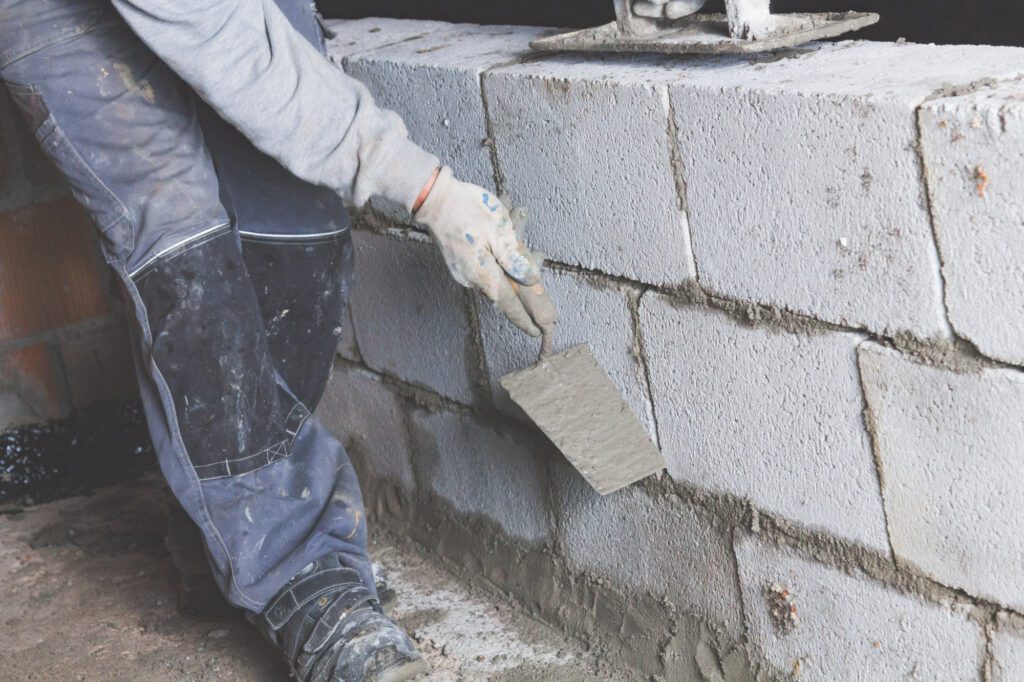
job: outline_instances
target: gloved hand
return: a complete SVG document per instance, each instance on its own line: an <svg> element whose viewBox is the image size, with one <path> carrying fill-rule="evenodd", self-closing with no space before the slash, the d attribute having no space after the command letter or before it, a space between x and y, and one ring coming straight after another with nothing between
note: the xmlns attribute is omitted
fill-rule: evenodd
<svg viewBox="0 0 1024 682"><path fill-rule="evenodd" d="M552 350L554 327L557 322L557 311L554 304L541 282L531 286L523 286L513 283L513 287L525 309L534 323L543 332L542 356L550 355ZM516 207L510 213L516 234L522 234L527 218L526 208ZM543 268L544 256L538 252L530 252L530 259L539 270ZM503 198L503 203L508 204L507 198Z"/></svg>
<svg viewBox="0 0 1024 682"><path fill-rule="evenodd" d="M453 278L464 286L476 287L492 300L511 322L528 334L536 337L541 335L541 325L554 324L554 307L540 283L540 264L519 239L509 211L497 197L483 188L456 180L449 168L445 167L440 172L429 194L415 214L416 220L424 224L441 250Z"/></svg>

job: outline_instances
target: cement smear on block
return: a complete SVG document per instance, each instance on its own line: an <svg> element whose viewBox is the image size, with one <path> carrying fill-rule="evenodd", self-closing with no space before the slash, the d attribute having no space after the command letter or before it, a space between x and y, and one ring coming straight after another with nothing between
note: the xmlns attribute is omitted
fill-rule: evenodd
<svg viewBox="0 0 1024 682"><path fill-rule="evenodd" d="M586 643L590 656L587 676L556 678L568 680L641 679L745 682L753 679L745 649L726 635L725 628L678 608L665 599L638 593L626 594L604 580L571 571L554 547L530 548L510 540L493 521L459 513L442 500L422 494L411 500L386 483L368 481L365 492L370 517L375 526L413 539L459 577L464 584L470 584L481 593L524 608L531 617L561 629L567 636ZM516 680L541 678L509 677Z"/></svg>

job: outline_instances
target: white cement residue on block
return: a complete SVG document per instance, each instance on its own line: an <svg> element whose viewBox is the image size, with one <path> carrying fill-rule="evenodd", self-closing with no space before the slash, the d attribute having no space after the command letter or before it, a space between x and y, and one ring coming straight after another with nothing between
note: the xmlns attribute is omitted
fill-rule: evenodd
<svg viewBox="0 0 1024 682"><path fill-rule="evenodd" d="M467 291L452 280L441 255L432 242L398 238L356 230L353 234L355 249L355 274L351 299L352 314L359 346L363 359L369 367L392 375L406 382L422 386L459 402L471 403L473 399L472 383L467 370L467 355L470 351L471 327L468 314Z"/></svg>
<svg viewBox="0 0 1024 682"><path fill-rule="evenodd" d="M417 411L411 414L410 421L414 451L413 461L421 483L463 513L488 517L497 523L510 535L533 544L540 544L548 540L550 533L550 515L545 497L546 474L543 458L530 450L510 433L500 433L465 414L441 410L437 411Z"/></svg>
<svg viewBox="0 0 1024 682"><path fill-rule="evenodd" d="M863 404L856 360L856 347L863 337L854 334L832 333L805 336L743 325L718 311L694 307L678 307L662 295L647 295L641 301L641 322L650 373L654 404L669 473L675 478L706 489L751 499L758 507L884 553L889 554L880 495L868 436L863 421Z"/></svg>
<svg viewBox="0 0 1024 682"><path fill-rule="evenodd" d="M558 57L496 69L485 75L484 82L500 170L512 199L529 207L532 216L527 235L531 245L555 260L654 284L676 284L691 280L694 274L686 216L681 207L671 163L665 84L678 75L664 60L646 58L608 59L596 55L587 57Z"/></svg>
<svg viewBox="0 0 1024 682"><path fill-rule="evenodd" d="M948 370L916 364L895 352L870 343L864 345L859 356L868 403L875 424L877 449L883 470L884 496L893 549L899 561L914 566L941 583L1019 610L1024 610L1024 585L1020 578L1024 555L1024 406L1024 373L1008 370L985 370L975 374L958 374Z"/></svg>
<svg viewBox="0 0 1024 682"><path fill-rule="evenodd" d="M943 262L949 317L955 329L989 356L1024 366L1024 181L1024 85L1018 80L964 96L929 102L921 111L921 139L930 186L935 227Z"/></svg>
<svg viewBox="0 0 1024 682"><path fill-rule="evenodd" d="M791 550L770 546L753 537L741 536L735 544L750 637L756 656L761 655L780 673L805 682L898 680L977 681L985 644L980 627L968 620L965 613L895 591L859 575L851 576L836 569L804 559Z"/></svg>

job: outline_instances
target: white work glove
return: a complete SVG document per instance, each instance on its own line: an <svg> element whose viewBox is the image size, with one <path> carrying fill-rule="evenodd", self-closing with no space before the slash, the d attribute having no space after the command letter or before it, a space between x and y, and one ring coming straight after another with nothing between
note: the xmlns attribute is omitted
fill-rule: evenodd
<svg viewBox="0 0 1024 682"><path fill-rule="evenodd" d="M519 239L509 211L495 195L484 188L456 180L448 167L441 169L431 190L415 215L416 220L425 225L439 247L454 279L462 285L478 288L518 327L531 336L540 336L543 328L555 324L555 309L540 283L540 262Z"/></svg>

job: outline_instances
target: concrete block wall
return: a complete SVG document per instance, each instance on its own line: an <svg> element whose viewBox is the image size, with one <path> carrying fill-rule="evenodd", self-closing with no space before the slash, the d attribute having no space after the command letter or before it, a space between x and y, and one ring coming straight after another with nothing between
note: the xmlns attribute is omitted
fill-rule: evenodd
<svg viewBox="0 0 1024 682"><path fill-rule="evenodd" d="M394 207L374 207L356 217L357 269L350 326L322 414L349 447L363 476L369 506L378 524L409 535L468 576L593 644L626 679L1011 680L1024 678L1024 546L1018 529L1024 526L1024 222L1023 49L842 42L759 56L686 58L535 55L527 44L543 30L367 19L332 23L334 60L405 118L414 137L471 180L495 187L531 209L527 240L551 259L545 282L561 306L560 346L587 342L668 460L665 473L605 498L597 495L511 403L497 379L534 361L536 342L520 336L478 294L453 286L427 237Z"/></svg>
<svg viewBox="0 0 1024 682"><path fill-rule="evenodd" d="M47 162L4 89L0 86L0 293L0 430L59 419L107 400L122 399L136 392L128 335L113 278L102 257L94 228L84 210L71 198L57 171Z"/></svg>

